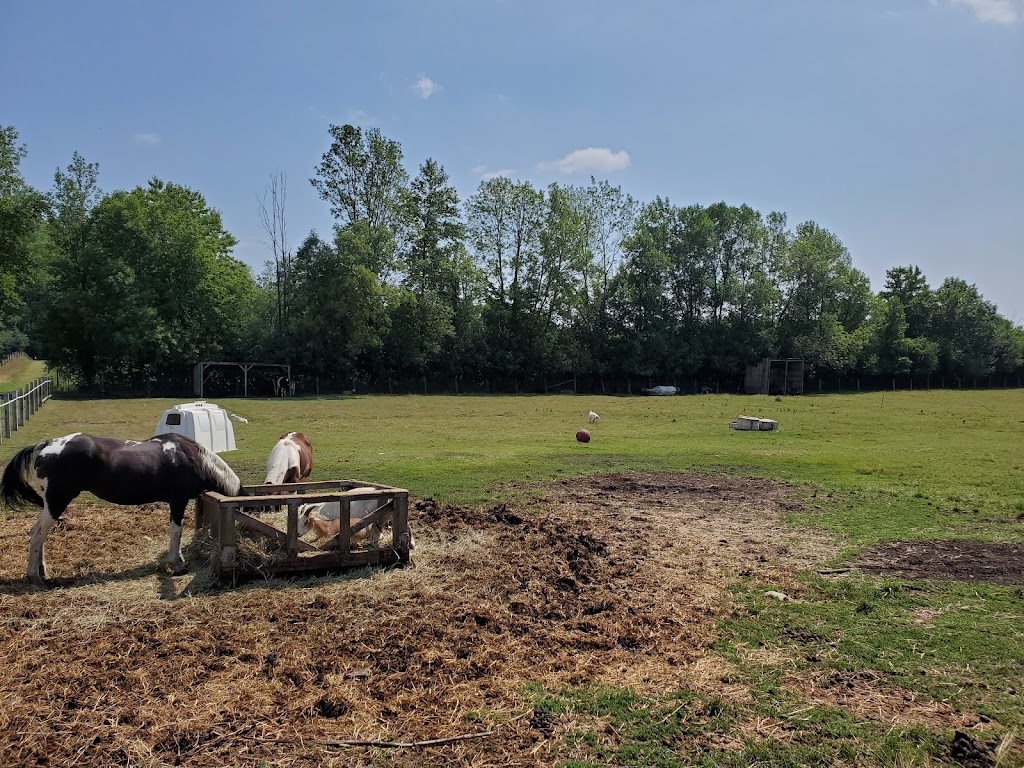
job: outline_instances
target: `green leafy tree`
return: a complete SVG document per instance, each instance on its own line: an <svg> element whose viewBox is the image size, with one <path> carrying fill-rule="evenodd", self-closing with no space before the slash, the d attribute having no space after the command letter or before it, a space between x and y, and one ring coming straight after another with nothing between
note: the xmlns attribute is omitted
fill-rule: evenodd
<svg viewBox="0 0 1024 768"><path fill-rule="evenodd" d="M1015 325L1007 319L999 317L996 322L996 328L994 352L994 372L1001 374L1018 374L1024 371L1024 328Z"/></svg>
<svg viewBox="0 0 1024 768"><path fill-rule="evenodd" d="M867 354L867 372L877 374L903 374L911 371L912 362L906 331L908 326L902 304L897 297L880 298L873 313L869 329L869 338L866 344Z"/></svg>
<svg viewBox="0 0 1024 768"><path fill-rule="evenodd" d="M614 358L611 321L608 306L612 285L625 257L625 241L632 235L639 211L639 204L619 187L613 187L606 181L597 181L592 176L588 186L573 190L572 200L578 208L582 227L586 233L587 247L583 254L589 262L582 267L583 287L578 299L578 316L575 322L575 356L580 370L587 370L602 376L618 369L618 361Z"/></svg>
<svg viewBox="0 0 1024 768"><path fill-rule="evenodd" d="M387 280L394 269L395 250L402 223L402 197L409 177L402 165L403 153L399 143L386 137L376 127L366 130L348 124L341 126L331 125L329 130L332 140L331 148L324 154L311 182L322 198L330 204L331 211L342 228L362 222L374 230L382 227L392 234L390 239L374 237L371 242L376 246L391 243L392 251L373 254L373 267L383 280Z"/></svg>
<svg viewBox="0 0 1024 768"><path fill-rule="evenodd" d="M450 185L444 169L433 159L429 159L420 167L419 174L402 194L402 217L405 224L405 235L401 263L404 274L402 283L421 298L432 292L453 307L462 292L461 286L463 281L465 226L460 217L458 192Z"/></svg>
<svg viewBox="0 0 1024 768"><path fill-rule="evenodd" d="M545 195L527 182L514 183L505 176L481 182L477 191L467 202L468 241L472 248L476 262L489 284L487 307L482 316L492 367L496 372L507 375L519 375L543 369L549 340L546 336L546 321L538 313L543 302L542 234L545 214Z"/></svg>
<svg viewBox="0 0 1024 768"><path fill-rule="evenodd" d="M188 188L154 179L148 186L115 193L102 199L89 213L84 247L60 253L50 288L46 322L46 352L48 359L76 375L83 385L142 387L154 381L186 381L196 360L215 358L242 348L252 329L256 286L249 269L230 255L235 239L224 230L219 213L209 208L201 194Z"/></svg>
<svg viewBox="0 0 1024 768"><path fill-rule="evenodd" d="M389 327L383 347L390 372L423 375L431 364L438 362L445 345L454 335L453 317L454 309L433 292L418 294L402 287L389 287L385 294L389 321Z"/></svg>
<svg viewBox="0 0 1024 768"><path fill-rule="evenodd" d="M57 169L54 175L54 185L48 196L50 205L51 215L49 219L50 235L57 248L67 254L80 253L85 246L87 238L87 227L90 214L102 197L102 192L98 184L99 165L88 162L76 151L71 162L65 170Z"/></svg>
<svg viewBox="0 0 1024 768"><path fill-rule="evenodd" d="M866 277L853 267L849 252L836 236L813 222L800 224L788 247L780 254L776 270L782 294L782 307L778 321L779 351L786 356L805 357L814 368L841 370L853 367L863 353L860 347L863 336L856 331L865 323L870 305L870 288Z"/></svg>
<svg viewBox="0 0 1024 768"><path fill-rule="evenodd" d="M400 291L389 291L388 302L392 330L386 347L391 369L396 370L406 366L419 375L431 367L439 374L458 376L479 371L483 357L480 303L484 296L485 279L466 250L466 226L460 214L458 193L450 184L444 169L434 159L427 159L403 196L404 235L401 263L403 271L402 289L413 295L407 296Z"/></svg>
<svg viewBox="0 0 1024 768"><path fill-rule="evenodd" d="M940 364L942 371L963 377L987 376L995 370L999 329L999 318L994 306L983 298L976 287L958 278L947 278L934 294L934 340L938 343Z"/></svg>
<svg viewBox="0 0 1024 768"><path fill-rule="evenodd" d="M297 361L303 366L321 376L350 378L361 371L372 371L374 360L383 346L388 327L383 288L374 268L379 251L393 247L391 236L384 228L371 228L365 221L337 228L334 247L312 234L307 237L295 255L295 309L293 318L296 335Z"/></svg>
<svg viewBox="0 0 1024 768"><path fill-rule="evenodd" d="M931 327L934 310L934 296L922 271L916 266L908 266L887 269L885 286L880 295L887 298L892 297L897 299L903 307L907 322L907 337L912 338L928 337Z"/></svg>
<svg viewBox="0 0 1024 768"><path fill-rule="evenodd" d="M26 298L44 277L43 268L48 245L43 224L48 205L46 198L25 183L20 171L20 164L27 151L24 145L18 144L18 133L13 126L0 126L0 353L25 348L29 341L25 329L28 322Z"/></svg>
<svg viewBox="0 0 1024 768"><path fill-rule="evenodd" d="M671 372L675 324L669 294L666 288L671 278L672 262L669 253L673 248L672 207L665 201L660 199L644 208L640 215L636 233L626 241L626 259L613 282L609 305L613 319L616 347L622 373L649 375Z"/></svg>

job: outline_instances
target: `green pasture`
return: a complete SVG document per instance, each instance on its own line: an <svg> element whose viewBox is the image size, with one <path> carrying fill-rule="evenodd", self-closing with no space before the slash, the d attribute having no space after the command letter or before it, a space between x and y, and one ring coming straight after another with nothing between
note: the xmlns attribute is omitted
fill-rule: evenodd
<svg viewBox="0 0 1024 768"><path fill-rule="evenodd" d="M1024 390L944 391L789 397L785 398L728 396L626 397L570 396L421 396L219 400L217 404L250 420L234 426L238 450L223 455L246 482L260 482L267 453L283 432L299 429L313 438L315 450L314 479L363 479L408 488L414 495L473 504L511 493L524 483L602 471L689 469L775 478L833 492L810 511L814 522L843 534L854 546L899 537L960 537L1021 540L1024 529ZM0 457L29 442L77 431L134 439L150 437L163 410L178 401L158 399L84 400L54 399L0 450ZM741 414L778 419L781 430L773 433L748 433L727 428L730 421ZM573 436L584 426L594 435L590 444L579 444ZM598 424L588 425L586 415L591 408L602 416Z"/></svg>
<svg viewBox="0 0 1024 768"><path fill-rule="evenodd" d="M24 356L13 359L5 365L0 366L0 392L7 392L25 388L26 384L46 374L47 370L45 361L37 360Z"/></svg>
<svg viewBox="0 0 1024 768"><path fill-rule="evenodd" d="M828 529L841 544L841 561L880 541L920 538L1024 541L1024 390L943 391L792 397L689 396L664 398L564 396L478 397L419 396L217 401L251 422L234 426L239 451L223 455L247 482L260 482L267 452L283 432L297 429L313 437L316 461L314 479L356 478L406 487L416 496L463 503L483 503L521 493L531 483L604 471L694 470L771 478L804 486L806 503L789 517L792 524ZM597 761L564 765L956 765L948 753L951 734L913 726L884 726L840 710L808 705L782 692L781 679L788 670L812 670L836 675L863 674L992 720L986 737L1007 740L1024 727L1024 587L872 578L853 572L837 578L805 573L803 600L781 604L762 595L774 585L750 582L735 589L741 610L723 623L720 653L735 663L754 696L746 709L684 691L663 700L645 700L626 690L549 690L523 683L537 710L593 716L596 730L608 723L626 740L613 749L585 727L572 739L592 746ZM3 460L24 444L77 431L135 439L149 436L170 400L52 400L0 450ZM785 723L787 739L751 739L743 750L682 757L670 748L673 739L698 727L728 732L731 724L753 718ZM740 414L778 419L778 433L732 431L727 424ZM743 648L766 648L788 657L787 666L755 665L744 661ZM584 426L594 435L590 444L578 444L573 435ZM586 424L590 408L602 415L597 425ZM999 755L998 765L1018 765L1017 758Z"/></svg>

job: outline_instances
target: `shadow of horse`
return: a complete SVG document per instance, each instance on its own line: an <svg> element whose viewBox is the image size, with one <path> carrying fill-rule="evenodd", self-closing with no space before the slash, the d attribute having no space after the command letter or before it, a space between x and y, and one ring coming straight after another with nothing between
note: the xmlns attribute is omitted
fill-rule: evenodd
<svg viewBox="0 0 1024 768"><path fill-rule="evenodd" d="M20 577L0 580L0 594L12 597L45 593L55 590L85 589L97 585L140 582L156 575L159 583L158 596L161 601L174 601L186 597L211 596L233 592L259 590L276 591L306 586L328 586L336 583L365 580L380 572L408 568L399 563L389 566L369 566L342 571L327 569L321 572L288 575L254 572L238 579L221 581L215 576L210 559L210 543L198 534L181 549L187 570L176 574L163 559L115 571L86 571L73 576L64 576L47 579L44 585L33 584Z"/></svg>
<svg viewBox="0 0 1024 768"><path fill-rule="evenodd" d="M162 567L151 563L113 572L92 572L72 577L60 577L48 579L43 587L26 581L23 577L0 580L0 594L12 596L41 593L54 589L64 589L86 587L98 584L103 584L135 581L159 573Z"/></svg>

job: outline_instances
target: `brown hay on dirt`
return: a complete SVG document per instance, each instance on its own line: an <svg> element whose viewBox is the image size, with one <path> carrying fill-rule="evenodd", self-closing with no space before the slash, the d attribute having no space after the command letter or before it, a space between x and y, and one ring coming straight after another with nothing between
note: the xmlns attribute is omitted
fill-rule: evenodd
<svg viewBox="0 0 1024 768"><path fill-rule="evenodd" d="M57 588L35 591L23 583L29 517L0 522L0 624L0 764L206 766L267 764L272 766L455 765L549 765L564 735L576 726L575 715L533 717L521 686L535 680L550 689L593 684L627 686L656 697L686 689L741 702L748 694L713 650L718 619L732 609L725 589L738 578L753 577L796 595L800 586L791 575L835 554L825 539L784 528L779 517L793 502L793 490L766 481L678 474L592 477L537 491L532 501L472 510L420 500L410 514L417 540L413 567L304 580L255 582L234 590L215 587L201 571L174 577L158 566L167 542L167 514L160 504L147 511L76 503L49 542L48 563ZM425 740L494 729L494 736L416 750L325 749L304 739ZM735 744L726 733L695 737L692 747ZM200 539L185 547L196 566L205 545ZM772 733L775 724L756 722L751 732Z"/></svg>

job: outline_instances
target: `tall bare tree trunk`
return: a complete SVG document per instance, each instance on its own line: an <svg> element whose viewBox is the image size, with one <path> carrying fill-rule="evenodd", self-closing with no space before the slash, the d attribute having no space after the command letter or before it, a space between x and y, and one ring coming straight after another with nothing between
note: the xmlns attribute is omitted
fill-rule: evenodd
<svg viewBox="0 0 1024 768"><path fill-rule="evenodd" d="M274 258L277 301L277 319L279 332L286 333L290 326L291 268L292 257L288 245L285 207L287 194L287 178L285 173L279 169L270 177L262 198L258 198L260 224L270 241L265 243L271 250Z"/></svg>

